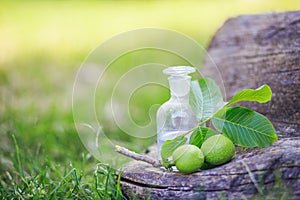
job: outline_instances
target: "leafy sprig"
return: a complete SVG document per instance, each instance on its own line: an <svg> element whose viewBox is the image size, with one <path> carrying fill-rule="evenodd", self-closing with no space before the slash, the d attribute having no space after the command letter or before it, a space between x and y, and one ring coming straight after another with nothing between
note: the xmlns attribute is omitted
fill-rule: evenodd
<svg viewBox="0 0 300 200"><path fill-rule="evenodd" d="M242 90L234 95L228 102L224 102L221 91L217 85L212 79L206 78L202 78L191 82L190 105L196 116L199 123L197 126L183 134L171 140L167 140L162 146L161 155L164 166L169 167L170 163L168 159L176 148L186 143L187 139L186 136L190 133L189 143L201 147L202 143L209 137L216 134L219 132L231 139L234 144L246 147L263 147L271 145L277 140L276 132L271 122L266 117L259 113L248 108L239 106L231 107L234 104L243 101L252 101L261 103L265 103L271 100L272 96L271 88L266 84L256 89L248 89ZM204 125L211 120L212 124L216 131Z"/></svg>

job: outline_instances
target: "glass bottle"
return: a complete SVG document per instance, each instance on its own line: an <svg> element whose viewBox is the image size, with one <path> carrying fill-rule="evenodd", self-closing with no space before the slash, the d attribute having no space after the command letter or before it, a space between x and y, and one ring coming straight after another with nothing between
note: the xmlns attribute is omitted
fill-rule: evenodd
<svg viewBox="0 0 300 200"><path fill-rule="evenodd" d="M189 98L191 77L188 74L195 72L195 68L187 66L176 66L174 67L169 67L164 70L163 69L163 73L169 75L169 83L171 96L169 100L160 107L157 112L157 131L158 153L158 159L161 160L161 154L160 156L161 148L162 144L167 140L171 140L180 135L197 126L197 120L195 115L191 109L189 102Z"/></svg>

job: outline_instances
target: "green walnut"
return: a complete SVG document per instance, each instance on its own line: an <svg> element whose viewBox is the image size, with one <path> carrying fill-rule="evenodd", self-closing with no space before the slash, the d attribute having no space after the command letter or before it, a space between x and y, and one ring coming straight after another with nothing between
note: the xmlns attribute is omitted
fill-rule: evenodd
<svg viewBox="0 0 300 200"><path fill-rule="evenodd" d="M179 147L174 151L172 155L177 169L181 172L187 174L192 173L196 171L203 165L204 161L204 156L201 150L201 149L194 145L187 144Z"/></svg>
<svg viewBox="0 0 300 200"><path fill-rule="evenodd" d="M221 134L219 134L210 137L202 143L201 149L205 157L205 162L206 162L212 165L220 165L225 163L229 161L233 158L235 152L235 148L233 142L225 136Z"/></svg>

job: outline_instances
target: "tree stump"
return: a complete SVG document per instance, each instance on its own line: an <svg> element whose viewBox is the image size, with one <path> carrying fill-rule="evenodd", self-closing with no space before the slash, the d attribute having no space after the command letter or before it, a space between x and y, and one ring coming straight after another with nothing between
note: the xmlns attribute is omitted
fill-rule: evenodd
<svg viewBox="0 0 300 200"><path fill-rule="evenodd" d="M208 170L199 171L190 175L184 175L177 172L169 172L159 168L155 168L146 163L138 161L132 161L122 169L121 186L124 195L128 197L136 196L143 199L245 199L257 197L267 199L300 199L300 64L300 11L290 12L240 16L227 20L223 26L219 29L212 40L208 50L210 57L206 57L204 61L205 70L216 63L224 81L225 91L229 98L238 91L247 88L256 88L264 83L269 84L273 92L273 100L267 104L245 103L241 104L265 115L272 121L279 137L279 141L269 147L250 149L237 153L232 161L224 165ZM156 156L156 146L151 146L149 156ZM209 76L211 72L207 70L202 73Z"/></svg>
<svg viewBox="0 0 300 200"><path fill-rule="evenodd" d="M273 92L272 101L266 104L252 103L247 102L240 104L251 108L267 116L273 123L277 132L280 137L287 137L300 136L300 35L300 11L292 12L277 13L258 15L242 16L227 20L223 26L219 29L212 40L208 49L208 53L211 57L206 57L204 63L206 71L202 72L207 76L213 76L209 70L212 66L217 65L224 83L226 95L230 98L237 92L242 89L251 88L256 88L264 84L269 84Z"/></svg>
<svg viewBox="0 0 300 200"><path fill-rule="evenodd" d="M280 140L272 146L261 149L257 149L239 154L230 162L224 165L208 170L201 171L188 175L184 175L177 172L171 172L156 168L149 164L139 161L132 161L123 169L121 183L123 193L128 197L136 196L142 199L149 198L154 199L246 199L252 197L257 193L269 199L299 199L300 195L300 138L298 138ZM150 150L150 156L156 156L156 146L152 146Z"/></svg>

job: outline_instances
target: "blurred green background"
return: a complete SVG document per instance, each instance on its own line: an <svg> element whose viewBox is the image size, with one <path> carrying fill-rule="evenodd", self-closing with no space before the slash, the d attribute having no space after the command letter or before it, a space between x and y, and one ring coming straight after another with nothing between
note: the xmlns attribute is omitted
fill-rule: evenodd
<svg viewBox="0 0 300 200"><path fill-rule="evenodd" d="M0 160L0 175L2 190L12 187L8 182L22 183L19 172L31 176L41 173L41 169L52 165L62 170L49 176L55 181L71 163L80 168L93 168L93 164L98 162L89 157L78 136L74 125L72 113L72 89L77 70L90 52L100 44L117 34L134 29L148 27L172 29L193 38L200 44L207 47L214 33L228 18L243 14L249 14L295 10L300 9L299 0L233 0L167 1L23 1L0 1ZM151 107L152 95L140 95L137 107ZM143 124L148 118L147 112L137 112L138 123ZM162 95L161 102L166 101L168 91L164 91L166 95ZM90 166L86 166L86 160L90 161ZM14 143L12 134L17 139ZM151 56L159 56L158 53ZM17 155L21 155L19 161ZM126 59L121 61L126 63Z"/></svg>

